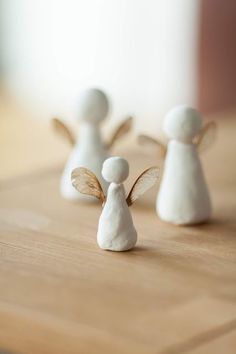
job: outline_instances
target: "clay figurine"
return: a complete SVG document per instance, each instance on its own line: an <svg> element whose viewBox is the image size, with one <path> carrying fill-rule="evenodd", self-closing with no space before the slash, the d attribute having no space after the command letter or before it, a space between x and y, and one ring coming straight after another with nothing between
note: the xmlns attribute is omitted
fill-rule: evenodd
<svg viewBox="0 0 236 354"><path fill-rule="evenodd" d="M133 248L137 241L137 233L133 223L131 214L129 208L137 199L141 195L154 185L158 178L160 170L156 167L152 167L143 172L136 180L128 196L126 195L123 183L127 178L129 174L129 164L125 159L118 157L113 157L108 159L103 163L102 174L104 179L110 184L106 196L97 178L92 172L85 168L77 168L73 170L71 178L73 187L81 193L94 196L101 201L103 208L99 221L97 236L97 241L100 248L113 251L125 251Z"/></svg>
<svg viewBox="0 0 236 354"><path fill-rule="evenodd" d="M201 164L198 155L198 148L203 141L206 130L201 131L202 120L200 114L193 108L186 106L177 106L168 113L164 121L164 131L170 139L167 150L162 179L157 200L156 209L159 216L164 221L179 225L188 225L201 223L209 219L212 211L210 199Z"/></svg>
<svg viewBox="0 0 236 354"><path fill-rule="evenodd" d="M107 116L109 109L109 104L108 99L104 92L95 88L84 91L80 98L79 110L78 115L81 122L79 138L74 135L68 127L62 121L57 118L53 118L53 126L56 131L71 144L73 148L65 167L61 179L60 189L63 197L70 200L77 200L89 198L75 191L71 184L71 173L74 168L79 166L88 168L96 174L104 190L106 191L108 186L107 182L102 178L101 171L104 160L110 156L110 150L118 139L122 137L131 130L132 122L132 118L130 117L120 124L120 126L116 129L109 142L105 143L102 138L100 128L100 124Z"/></svg>

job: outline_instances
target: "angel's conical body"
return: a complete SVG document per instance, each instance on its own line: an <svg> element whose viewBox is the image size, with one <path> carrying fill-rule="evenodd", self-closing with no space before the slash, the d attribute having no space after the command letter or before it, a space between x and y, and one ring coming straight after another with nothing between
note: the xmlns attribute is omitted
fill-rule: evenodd
<svg viewBox="0 0 236 354"><path fill-rule="evenodd" d="M108 192L106 202L101 214L99 221L97 237L97 241L100 248L109 250L118 251L123 251L128 250L134 247L137 241L137 233L134 227L131 214L128 206L126 200L125 192L123 184L111 183L108 189Z"/></svg>
<svg viewBox="0 0 236 354"><path fill-rule="evenodd" d="M71 153L67 163L64 169L61 180L61 192L64 197L68 199L91 199L89 197L77 192L71 184L71 173L74 168L78 167L85 167L91 170L97 176L105 191L107 190L108 184L103 178L101 174L102 167L103 163L109 156L109 152L105 149L104 144L101 138L100 130L99 126L98 126L93 123L82 122L81 126L81 130L80 137L76 143Z"/></svg>
<svg viewBox="0 0 236 354"><path fill-rule="evenodd" d="M175 224L182 225L194 224L203 222L209 218L211 214L211 203L201 164L197 152L196 145L193 144L193 137L200 131L201 125L201 119L197 111L185 106L179 106L171 111L166 118L164 128L166 132L172 140L169 143L165 162L164 171L157 199L157 213L162 220Z"/></svg>
<svg viewBox="0 0 236 354"><path fill-rule="evenodd" d="M185 144L174 140L169 142L165 164L164 172L157 200L157 210L161 219L176 224L191 224L203 222L209 218L211 213L211 204L205 180L202 169L195 146L194 144Z"/></svg>
<svg viewBox="0 0 236 354"><path fill-rule="evenodd" d="M98 227L97 240L99 247L103 249L115 251L125 251L134 247L137 241L137 233L134 227L131 215L127 203L123 183L129 175L129 166L126 160L118 157L114 157L109 159L104 162L102 170L102 174L105 180L110 183L105 204L100 217Z"/></svg>

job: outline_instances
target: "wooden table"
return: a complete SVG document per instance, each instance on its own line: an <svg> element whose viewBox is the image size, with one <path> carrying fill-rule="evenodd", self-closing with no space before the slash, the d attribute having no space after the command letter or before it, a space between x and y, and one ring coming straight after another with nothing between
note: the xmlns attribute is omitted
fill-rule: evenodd
<svg viewBox="0 0 236 354"><path fill-rule="evenodd" d="M132 207L133 217L139 236L138 245L132 252L116 253L99 250L96 243L96 231L100 208L98 204L81 204L69 203L60 197L58 189L61 167L68 150L60 145L55 149L51 142L58 144L49 132L47 124L34 121L26 121L18 115L18 120L9 117L10 122L17 122L18 126L32 128L15 131L14 147L10 138L5 138L3 146L9 157L1 155L2 169L0 188L0 347L4 352L28 354L54 353L93 354L115 353L120 354L220 354L236 354L236 197L235 138L236 120L227 116L220 120L218 138L213 148L202 157L214 204L214 214L210 223L196 227L176 227L160 222L154 212L155 189ZM147 166L158 163L154 152L142 151L137 145L126 143L114 152L129 158L132 172L130 180ZM47 146L49 150L48 155L44 153ZM20 138L21 148L17 149Z"/></svg>

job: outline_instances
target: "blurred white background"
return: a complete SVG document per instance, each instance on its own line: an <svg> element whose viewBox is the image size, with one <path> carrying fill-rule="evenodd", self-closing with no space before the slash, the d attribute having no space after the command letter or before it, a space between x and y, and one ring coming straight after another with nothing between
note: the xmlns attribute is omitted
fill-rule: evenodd
<svg viewBox="0 0 236 354"><path fill-rule="evenodd" d="M76 102L80 90L92 86L103 88L111 97L113 105L112 118L116 121L128 114L135 115L137 129L158 135L163 116L173 105L181 103L196 104L198 32L200 0L47 0L36 1L28 0L1 0L1 56L2 82L18 100L37 112L41 118L59 114L71 119L76 116Z"/></svg>

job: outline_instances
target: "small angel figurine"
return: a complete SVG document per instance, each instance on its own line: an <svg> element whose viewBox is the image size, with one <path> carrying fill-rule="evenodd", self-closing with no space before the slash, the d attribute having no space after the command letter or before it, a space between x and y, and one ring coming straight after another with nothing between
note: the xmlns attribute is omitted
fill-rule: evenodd
<svg viewBox="0 0 236 354"><path fill-rule="evenodd" d="M206 221L211 217L212 208L210 196L205 178L204 173L198 154L198 150L195 145L197 140L197 147L200 147L205 135L202 129L202 119L200 113L194 109L185 105L175 107L169 111L165 118L163 128L169 139L167 153L164 166L162 179L157 199L156 206L157 213L162 220L178 225L191 225L201 223Z"/></svg>
<svg viewBox="0 0 236 354"><path fill-rule="evenodd" d="M70 182L71 174L72 170L76 167L81 166L88 168L96 174L104 189L106 191L108 186L107 182L102 178L101 171L104 160L110 156L110 151L115 143L117 141L131 130L132 122L132 117L128 118L116 129L109 142L104 142L101 135L99 125L107 116L109 109L109 104L107 96L101 90L95 89L91 89L84 91L80 98L79 111L79 117L82 123L81 122L80 136L76 137L64 123L57 118L53 118L53 128L74 147L63 172L61 180L61 193L64 198L72 200L88 199L83 195L75 191Z"/></svg>
<svg viewBox="0 0 236 354"><path fill-rule="evenodd" d="M102 174L104 179L110 183L106 197L101 186L96 176L92 172L85 168L77 168L73 170L71 177L74 188L81 193L94 196L101 201L103 208L99 221L97 236L97 241L100 248L113 251L125 251L134 247L137 241L137 233L133 223L132 217L129 208L137 199L141 195L154 185L158 178L160 170L156 167L152 167L143 172L136 180L127 198L125 192L123 183L127 178L129 174L129 165L127 161L120 157L113 157L108 159L103 163Z"/></svg>

